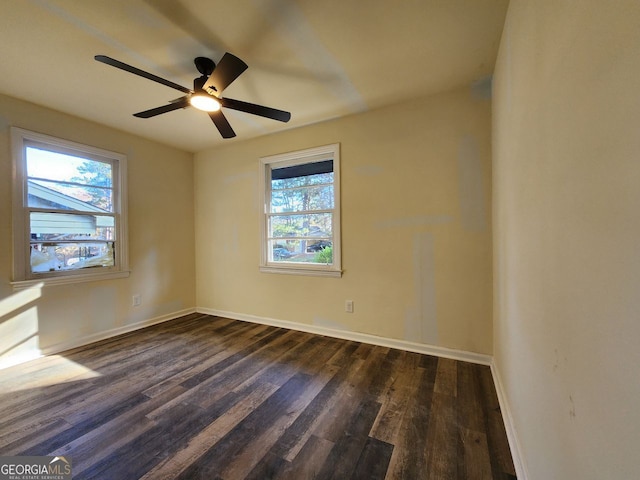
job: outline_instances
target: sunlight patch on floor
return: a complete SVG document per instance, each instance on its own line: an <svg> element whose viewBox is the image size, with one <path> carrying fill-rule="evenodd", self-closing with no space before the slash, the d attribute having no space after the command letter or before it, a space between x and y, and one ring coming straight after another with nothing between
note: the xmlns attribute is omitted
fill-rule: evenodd
<svg viewBox="0 0 640 480"><path fill-rule="evenodd" d="M42 388L61 384L81 381L101 376L101 374L85 366L68 359L61 355L52 355L28 363L12 367L0 372L0 382L3 386L3 393L9 393L31 389Z"/></svg>

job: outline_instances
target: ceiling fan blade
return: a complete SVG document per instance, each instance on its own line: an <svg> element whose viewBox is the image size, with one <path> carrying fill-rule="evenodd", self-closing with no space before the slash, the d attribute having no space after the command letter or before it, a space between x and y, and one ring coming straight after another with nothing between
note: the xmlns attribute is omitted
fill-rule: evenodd
<svg viewBox="0 0 640 480"><path fill-rule="evenodd" d="M191 93L191 90L175 83L152 74L104 55L96 55L94 59L100 62L126 71L161 84L181 91L185 93Z"/></svg>
<svg viewBox="0 0 640 480"><path fill-rule="evenodd" d="M205 83L202 89L214 88L217 93L219 94L248 68L248 65L243 61L237 57L229 53L225 53Z"/></svg>
<svg viewBox="0 0 640 480"><path fill-rule="evenodd" d="M134 114L135 117L142 118L148 118L165 113L190 106L188 96L185 96L169 104Z"/></svg>
<svg viewBox="0 0 640 480"><path fill-rule="evenodd" d="M223 138L232 138L236 136L234 131L224 115L221 110L214 112L210 112L209 115L215 125L219 131Z"/></svg>
<svg viewBox="0 0 640 480"><path fill-rule="evenodd" d="M285 111L246 102L229 98L220 98L222 106L228 108L276 120L287 123L291 117L291 113Z"/></svg>

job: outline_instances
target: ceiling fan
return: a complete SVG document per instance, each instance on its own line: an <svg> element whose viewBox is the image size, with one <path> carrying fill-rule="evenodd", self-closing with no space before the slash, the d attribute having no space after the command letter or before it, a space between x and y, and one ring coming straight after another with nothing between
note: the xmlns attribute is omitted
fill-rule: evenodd
<svg viewBox="0 0 640 480"><path fill-rule="evenodd" d="M191 106L207 112L223 138L233 138L236 134L220 109L222 107L244 112L284 122L288 122L292 116L289 112L220 96L224 89L228 86L248 68L247 64L237 57L226 52L217 65L211 59L204 57L197 57L194 61L197 69L201 76L194 79L192 90L104 55L95 55L95 60L115 67L186 93L186 95L170 102L169 104L134 114L138 118L148 118L175 110Z"/></svg>

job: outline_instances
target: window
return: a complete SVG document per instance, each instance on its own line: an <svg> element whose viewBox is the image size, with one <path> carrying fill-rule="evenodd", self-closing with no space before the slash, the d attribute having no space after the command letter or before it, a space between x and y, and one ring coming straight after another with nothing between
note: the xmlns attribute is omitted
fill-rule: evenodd
<svg viewBox="0 0 640 480"><path fill-rule="evenodd" d="M264 214L262 218L261 271L280 273L333 276L341 276L340 235L339 170L339 143L306 150L260 158L261 185L263 189Z"/></svg>
<svg viewBox="0 0 640 480"><path fill-rule="evenodd" d="M20 129L12 128L14 167L14 287L21 288L42 281L48 284L57 284L124 276L128 275L125 237L126 221L124 211L126 159L123 155Z"/></svg>

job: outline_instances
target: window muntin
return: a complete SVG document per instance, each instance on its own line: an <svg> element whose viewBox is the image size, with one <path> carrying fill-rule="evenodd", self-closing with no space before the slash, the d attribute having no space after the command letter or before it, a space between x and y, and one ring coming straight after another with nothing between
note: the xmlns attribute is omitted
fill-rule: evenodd
<svg viewBox="0 0 640 480"><path fill-rule="evenodd" d="M123 203L125 156L20 129L13 129L15 171L16 175L14 198L14 286L34 281L55 279L55 283L68 283L65 277L77 281L89 277L100 277L126 271L125 221Z"/></svg>
<svg viewBox="0 0 640 480"><path fill-rule="evenodd" d="M282 273L302 273L340 276L340 251L339 238L340 220L339 197L339 146L335 144L261 159L261 174L264 188L265 210L262 230L263 234L261 270Z"/></svg>

